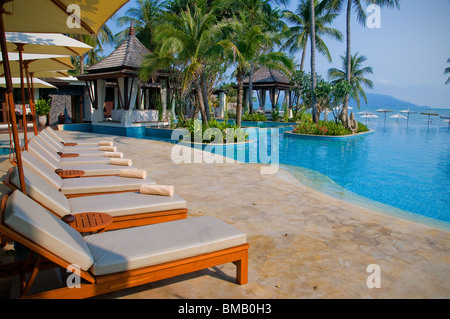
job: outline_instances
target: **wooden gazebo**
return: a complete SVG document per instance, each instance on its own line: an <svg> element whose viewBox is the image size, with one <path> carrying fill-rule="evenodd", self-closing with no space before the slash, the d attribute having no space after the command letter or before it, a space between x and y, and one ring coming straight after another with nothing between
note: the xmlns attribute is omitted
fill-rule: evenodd
<svg viewBox="0 0 450 319"><path fill-rule="evenodd" d="M290 103L289 98L290 94L290 90L293 86L290 82L288 77L279 70L262 67L254 72L253 77L252 86L253 84L253 90L257 92L260 109L264 109L266 101L266 93L269 92L272 109L274 109L278 103L279 95L280 91L285 91L285 102L289 105ZM249 77L244 79L244 96L248 98L248 94L253 94L253 92L249 92Z"/></svg>
<svg viewBox="0 0 450 319"><path fill-rule="evenodd" d="M94 111L92 120L93 124L105 124L104 112L105 100L107 95L106 89L114 88L114 98L113 109L111 113L112 122L121 124L126 127L131 126L136 123L140 123L158 121L158 110L150 109L155 106L155 97L157 97L161 103L163 110L166 109L165 99L161 99L162 93L162 89L161 84L151 79L146 82L142 82L138 76L138 71L144 57L151 52L136 38L133 25L131 25L129 36L115 51L98 63L86 69L87 73L77 76L78 79L86 82Z"/></svg>

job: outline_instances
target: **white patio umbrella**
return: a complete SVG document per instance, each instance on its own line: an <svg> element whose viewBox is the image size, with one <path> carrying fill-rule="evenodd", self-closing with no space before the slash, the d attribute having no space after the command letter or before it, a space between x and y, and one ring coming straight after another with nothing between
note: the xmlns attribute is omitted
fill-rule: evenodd
<svg viewBox="0 0 450 319"><path fill-rule="evenodd" d="M2 0L0 3L0 47L2 52L3 60L4 75L6 82L6 101L7 105L14 105L12 77L7 52L7 45L5 32L34 32L53 33L76 34L96 34L103 24L118 10L130 0L98 0L94 1L78 0L42 0L38 1L34 0ZM20 142L16 126L14 110L10 107L10 111L13 130L13 138L20 183L20 188L24 194L26 194L25 181L20 150Z"/></svg>
<svg viewBox="0 0 450 319"><path fill-rule="evenodd" d="M34 92L34 88L32 84L30 84L29 74L39 73L44 75L50 71L63 71L71 69L75 69L71 62L70 56L64 55L32 54L24 53L8 52L8 58L10 62L10 68L11 76L21 78L21 91L23 111L22 115L25 111L25 80L27 81L28 87L28 91L29 105L30 105L33 122L34 134L37 135L37 126L35 122L35 110L33 98ZM27 118L23 116L24 139L25 149L28 149ZM3 56L0 60L3 61ZM24 69L26 74L24 76Z"/></svg>
<svg viewBox="0 0 450 319"><path fill-rule="evenodd" d="M366 126L368 122L368 119L373 118L378 118L378 116L372 113L373 114L365 114L360 117L366 118Z"/></svg>
<svg viewBox="0 0 450 319"><path fill-rule="evenodd" d="M400 114L395 114L397 115L390 116L390 118L396 118L397 120L397 124L398 122L398 121L400 118L405 119L406 119L406 117Z"/></svg>
<svg viewBox="0 0 450 319"><path fill-rule="evenodd" d="M440 115L436 113L437 112L431 111L429 112L422 112L421 115L428 115L427 126L428 127L429 127L430 121L431 116L436 116Z"/></svg>
<svg viewBox="0 0 450 319"><path fill-rule="evenodd" d="M410 109L406 109L408 110L403 110L399 112L402 113L408 114L407 115L407 127L409 123L409 118L410 114L416 114L417 112Z"/></svg>
<svg viewBox="0 0 450 319"><path fill-rule="evenodd" d="M449 128L450 126L450 116L440 116L440 118L445 119L443 122L448 122L449 124Z"/></svg>
<svg viewBox="0 0 450 319"><path fill-rule="evenodd" d="M393 111L394 110L386 109L379 109L375 111L377 112L384 113L385 115L384 121L386 124L386 117L387 113L392 113Z"/></svg>
<svg viewBox="0 0 450 319"><path fill-rule="evenodd" d="M34 82L35 88L55 88L56 90L56 87L40 79L35 79ZM21 86L21 79L19 78L12 78L12 81L14 88L20 88ZM5 88L6 86L6 82L4 78L0 78L0 87Z"/></svg>

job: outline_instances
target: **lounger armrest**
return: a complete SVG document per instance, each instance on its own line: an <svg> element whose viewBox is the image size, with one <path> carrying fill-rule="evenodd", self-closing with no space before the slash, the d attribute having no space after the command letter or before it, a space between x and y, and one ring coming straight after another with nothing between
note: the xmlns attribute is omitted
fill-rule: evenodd
<svg viewBox="0 0 450 319"><path fill-rule="evenodd" d="M74 222L75 222L76 219L74 215L70 214L64 216L60 219L64 222L69 225Z"/></svg>
<svg viewBox="0 0 450 319"><path fill-rule="evenodd" d="M69 153L57 152L58 155L62 158L72 158L79 157L79 154L75 153Z"/></svg>
<svg viewBox="0 0 450 319"><path fill-rule="evenodd" d="M86 173L84 171L78 170L70 170L56 169L55 172L57 174L62 178L77 178L82 176Z"/></svg>

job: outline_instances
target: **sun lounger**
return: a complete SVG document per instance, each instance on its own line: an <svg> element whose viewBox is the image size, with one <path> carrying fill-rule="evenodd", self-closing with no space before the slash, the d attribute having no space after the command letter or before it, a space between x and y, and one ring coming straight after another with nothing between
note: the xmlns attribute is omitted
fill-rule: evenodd
<svg viewBox="0 0 450 319"><path fill-rule="evenodd" d="M112 142L113 141L109 138L98 138L96 137L80 140L65 141L57 134L55 132L51 127L47 127L46 129L42 130L39 134L43 134L47 135L58 144L64 148L72 149L75 148L94 148L99 146L99 142L104 141L108 141Z"/></svg>
<svg viewBox="0 0 450 319"><path fill-rule="evenodd" d="M65 148L57 143L42 131L37 136L33 137L40 146L50 151L55 154L63 153L64 154L77 154L79 158L79 156L104 156L105 151L117 151L117 146L98 146L100 145L94 146L90 145L89 147ZM60 158L59 154L57 158Z"/></svg>
<svg viewBox="0 0 450 319"><path fill-rule="evenodd" d="M86 298L164 279L231 262L236 265L236 278L238 284L245 284L248 280L248 245L245 233L218 219L208 216L185 219L165 223L125 229L84 236L19 191L3 197L0 212L0 232L25 246L31 251L27 262L35 265L31 267L32 272L28 282L20 280L22 296L36 298ZM82 280L79 287L65 287L28 296L27 295L40 269L45 266L50 267L52 263L66 269L70 266L79 267L79 274ZM27 268L25 263L19 263L17 273L21 273ZM14 274L13 267L8 265L1 265L0 267L9 269L9 274ZM38 255L33 261L34 254Z"/></svg>
<svg viewBox="0 0 450 319"><path fill-rule="evenodd" d="M84 177L92 176L119 175L120 170L125 168L130 169L137 169L133 165L129 166L116 165L109 163L102 163L80 164L73 164L61 165L55 158L51 157L47 151L31 140L28 146L29 152L44 163L54 171L56 170L77 171L82 171ZM110 162L113 159L109 159Z"/></svg>
<svg viewBox="0 0 450 319"><path fill-rule="evenodd" d="M46 208L61 218L67 215L73 215L88 212L107 213L113 217L113 222L106 230L128 227L132 227L154 223L163 222L177 219L186 218L187 211L186 206L186 201L178 195L168 196L163 196L142 194L138 191L106 194L92 194L89 196L68 198L62 193L55 189L30 170L24 167L25 180L27 195ZM12 189L18 189L19 181L18 174L12 174L11 181Z"/></svg>
<svg viewBox="0 0 450 319"><path fill-rule="evenodd" d="M63 179L56 174L49 170L44 165L43 170L34 170L24 163L24 173L29 175L32 174L36 174L41 180L62 193L68 198L114 193L131 192L139 191L142 184L156 184L154 180L148 176L145 178L131 178L116 176L104 176L85 178L77 178ZM16 168L10 168L5 176L3 183L11 189L18 189L19 184L17 170Z"/></svg>
<svg viewBox="0 0 450 319"><path fill-rule="evenodd" d="M110 163L110 158L103 156L105 152L97 151L95 152L99 153L95 156L79 156L63 157L49 144L38 135L33 137L29 142L29 149L31 148L34 152L39 151L60 164L62 166L66 165L79 164ZM80 154L78 153L66 153L64 154Z"/></svg>

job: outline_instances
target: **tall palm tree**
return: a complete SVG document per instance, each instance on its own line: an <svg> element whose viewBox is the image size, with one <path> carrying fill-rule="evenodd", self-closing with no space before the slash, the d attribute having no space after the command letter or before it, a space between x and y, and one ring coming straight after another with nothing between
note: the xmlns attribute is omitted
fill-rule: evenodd
<svg viewBox="0 0 450 319"><path fill-rule="evenodd" d="M332 81L332 85L343 81L347 81L347 74L346 67L350 64L350 81L348 82L352 86L353 92L353 96L357 103L358 108L360 108L360 95L364 98L366 105L367 103L367 98L363 88L362 88L361 84L363 84L370 88L373 88L373 82L365 77L368 74L374 73L371 67L363 67L362 64L368 59L363 56L359 56L359 53L356 53L351 59L351 63L347 64L347 57L341 56L343 63L343 69L341 70L334 68L329 69L328 74L329 77Z"/></svg>
<svg viewBox="0 0 450 319"><path fill-rule="evenodd" d="M352 57L351 52L351 13L353 8L356 13L358 22L365 26L366 20L366 15L362 5L363 1L367 4L376 4L382 7L395 7L399 8L399 4L400 0L337 0L333 0L332 6L335 11L340 12L345 8L346 8L346 51L346 61L351 61ZM344 102L344 106L342 111L344 116L348 117L348 105L350 96L346 95ZM347 82L351 83L350 82L351 74L351 66L348 62L345 69L346 71Z"/></svg>
<svg viewBox="0 0 450 319"><path fill-rule="evenodd" d="M114 37L109 27L105 23L100 29L97 35L69 35L72 37L79 41L80 41L93 47L93 49L81 56L71 58L73 63L76 66L75 70L69 72L69 74L74 75L79 74L83 74L85 69L86 65L92 65L98 62L102 59L103 45L108 44L114 44Z"/></svg>
<svg viewBox="0 0 450 319"><path fill-rule="evenodd" d="M450 74L450 67L447 67L444 72L444 74ZM449 77L446 82L445 85L446 83L446 85L450 83L450 77ZM447 63L450 63L450 57L447 61Z"/></svg>
<svg viewBox="0 0 450 319"><path fill-rule="evenodd" d="M300 67L300 71L304 71L304 64L308 39L310 36L310 26L312 21L310 12L311 0L302 0L298 5L297 9L293 12L286 10L283 11L283 16L288 22L292 24L287 30L286 34L287 38L286 42L283 44L282 49L288 49L292 54L302 50L302 53ZM330 1L328 0L321 0L323 1L314 0L315 6L315 43L318 51L326 56L331 63L332 59L331 55L322 37L324 34L340 41L342 40L342 33L338 30L327 26L330 25L337 16L337 13L331 13L329 9Z"/></svg>
<svg viewBox="0 0 450 319"><path fill-rule="evenodd" d="M315 91L317 85L316 72L315 64L316 44L315 37L316 39L315 23L310 23L310 30L311 52L311 82L312 114L312 118L314 123L318 123L319 119L318 105L316 96ZM311 21L315 21L315 3L312 1L310 1L310 17Z"/></svg>
<svg viewBox="0 0 450 319"><path fill-rule="evenodd" d="M132 22L135 30L136 37L152 52L155 48L155 43L152 41L154 30L159 21L159 17L163 14L163 0L137 0L137 7L131 7L126 11L124 16L116 18L117 24L121 27L125 25L129 27L115 35L116 43L122 42L129 34L129 28Z"/></svg>
<svg viewBox="0 0 450 319"><path fill-rule="evenodd" d="M158 45L154 54L145 59L140 72L141 78L145 78L161 67L168 66L175 61L183 66L183 91L193 84L195 89L203 123L207 124L208 118L205 107L201 77L205 68L205 64L218 49L219 43L222 36L220 25L216 23L216 11L218 7L214 4L220 5L220 1L216 1L210 4L205 0L197 0L197 5L192 9L188 5L185 10L178 13L172 12L167 12L163 18L165 22L160 24L156 27L154 40Z"/></svg>
<svg viewBox="0 0 450 319"><path fill-rule="evenodd" d="M285 72L289 72L293 67L293 62L283 52L270 52L264 53L266 48L271 47L272 43L272 39L261 25L250 23L245 13L241 12L239 16L234 18L234 21L229 25L230 31L227 39L221 42L236 66L235 73L238 87L237 98L236 123L240 127L243 105L243 84L245 76L247 75L253 63L279 69Z"/></svg>

